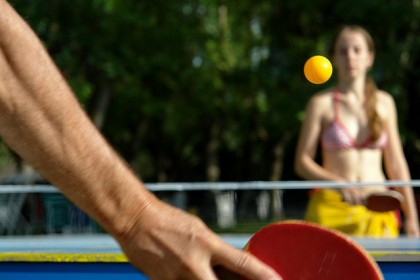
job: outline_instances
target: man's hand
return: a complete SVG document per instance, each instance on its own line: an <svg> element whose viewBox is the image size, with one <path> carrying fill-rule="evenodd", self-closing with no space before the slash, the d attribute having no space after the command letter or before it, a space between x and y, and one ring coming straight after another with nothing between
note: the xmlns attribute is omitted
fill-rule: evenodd
<svg viewBox="0 0 420 280"><path fill-rule="evenodd" d="M273 270L248 253L236 249L226 244L217 235L213 233L196 217L190 215L157 200L153 200L137 217L133 225L123 234L116 237L133 265L153 279L207 279L218 279L213 269L215 267L222 267L247 278L256 280L281 279Z"/></svg>

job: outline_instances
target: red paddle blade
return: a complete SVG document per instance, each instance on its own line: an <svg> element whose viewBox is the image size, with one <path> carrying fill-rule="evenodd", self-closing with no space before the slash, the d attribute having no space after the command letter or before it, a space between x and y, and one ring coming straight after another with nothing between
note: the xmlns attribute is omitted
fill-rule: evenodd
<svg viewBox="0 0 420 280"><path fill-rule="evenodd" d="M368 209L372 211L378 212L382 212L393 211L399 209L400 209L403 198L403 196L399 193L395 191L383 191L385 192L374 193L370 194L365 200L365 204Z"/></svg>
<svg viewBox="0 0 420 280"><path fill-rule="evenodd" d="M313 279L332 280L379 280L384 278L377 264L365 249L343 234L319 226L314 224L305 222L292 221L272 224L255 233L245 248L262 261L276 270L284 280L301 279L309 280Z"/></svg>

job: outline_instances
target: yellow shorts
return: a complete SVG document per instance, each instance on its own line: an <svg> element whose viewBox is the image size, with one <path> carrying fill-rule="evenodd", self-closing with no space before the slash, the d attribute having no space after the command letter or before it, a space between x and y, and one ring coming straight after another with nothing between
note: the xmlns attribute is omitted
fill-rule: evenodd
<svg viewBox="0 0 420 280"><path fill-rule="evenodd" d="M369 211L367 208L361 205L350 205L342 200L341 196L336 190L323 189L312 192L309 202L305 216L305 220L317 223L324 226L335 229L347 234L361 237L384 238L397 238L399 234L399 223L395 212L391 211L382 213Z"/></svg>

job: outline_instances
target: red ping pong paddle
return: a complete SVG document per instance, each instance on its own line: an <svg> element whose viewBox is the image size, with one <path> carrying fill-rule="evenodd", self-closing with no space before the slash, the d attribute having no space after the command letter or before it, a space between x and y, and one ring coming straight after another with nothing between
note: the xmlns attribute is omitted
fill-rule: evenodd
<svg viewBox="0 0 420 280"><path fill-rule="evenodd" d="M399 192L391 190L387 191L379 192L372 193L367 196L365 200L365 205L369 210L377 212L383 212L392 211L400 209L402 202L404 198Z"/></svg>
<svg viewBox="0 0 420 280"><path fill-rule="evenodd" d="M383 276L377 264L365 249L356 243L349 237L337 231L325 228L315 224L301 221L288 221L268 225L254 234L244 249L248 251L262 261L270 266L285 280L291 280L302 279L309 280L313 279L332 280L384 280ZM237 276L233 275L225 274L221 279L241 279Z"/></svg>

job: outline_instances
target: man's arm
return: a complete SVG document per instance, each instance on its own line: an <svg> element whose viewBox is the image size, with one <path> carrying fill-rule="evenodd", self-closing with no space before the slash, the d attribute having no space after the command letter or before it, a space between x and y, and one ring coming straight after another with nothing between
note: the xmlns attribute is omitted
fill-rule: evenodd
<svg viewBox="0 0 420 280"><path fill-rule="evenodd" d="M40 42L29 28L3 1L0 16L0 113L0 134L6 143L41 172L54 184L61 188L64 194L100 221L106 228L114 233L119 234L129 222L122 216L116 221L114 211L139 211L146 206L151 197L123 164L88 119L68 86ZM114 197L105 207L101 204L110 197ZM124 185L124 192L114 186Z"/></svg>
<svg viewBox="0 0 420 280"><path fill-rule="evenodd" d="M78 206L95 219L115 237L132 263L153 279L216 279L211 266L221 265L250 279L278 279L275 273L252 256L228 246L198 219L159 201L149 192L108 144L90 121L78 103L74 95L37 37L31 29L5 0L0 0L0 135L8 145L40 172Z"/></svg>

